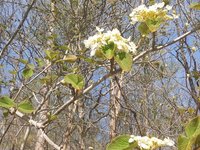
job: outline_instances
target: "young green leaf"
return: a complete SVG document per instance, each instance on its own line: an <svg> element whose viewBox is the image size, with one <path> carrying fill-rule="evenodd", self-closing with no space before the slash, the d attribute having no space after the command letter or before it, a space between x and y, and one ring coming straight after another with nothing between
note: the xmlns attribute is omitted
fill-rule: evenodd
<svg viewBox="0 0 200 150"><path fill-rule="evenodd" d="M125 52L121 52L117 54L116 53L115 60L119 65L122 69L124 71L130 71L131 70L133 61L132 60L132 56L128 53Z"/></svg>
<svg viewBox="0 0 200 150"><path fill-rule="evenodd" d="M147 23L140 23L140 26L139 24L138 29L142 35L147 36L150 32L150 31L147 25L145 24Z"/></svg>
<svg viewBox="0 0 200 150"><path fill-rule="evenodd" d="M200 10L200 3L192 3L190 6L190 8L197 10Z"/></svg>
<svg viewBox="0 0 200 150"><path fill-rule="evenodd" d="M13 100L6 96L2 97L0 99L0 107L7 108L8 109L12 107L15 107L15 104Z"/></svg>
<svg viewBox="0 0 200 150"><path fill-rule="evenodd" d="M69 74L64 77L64 82L72 85L73 88L74 86L74 88L79 90L82 89L83 89L84 85L84 79L81 75L75 74Z"/></svg>
<svg viewBox="0 0 200 150"><path fill-rule="evenodd" d="M64 58L64 62L65 61L72 63L76 61L77 60L77 56L75 55L68 55Z"/></svg>
<svg viewBox="0 0 200 150"><path fill-rule="evenodd" d="M130 144L128 141L129 141L130 137L130 135L121 135L117 137L112 140L107 146L106 150L131 150L137 146L137 144L135 143Z"/></svg>
<svg viewBox="0 0 200 150"><path fill-rule="evenodd" d="M102 51L104 55L107 59L112 59L114 55L114 43L112 42L110 43L109 44L102 47Z"/></svg>
<svg viewBox="0 0 200 150"><path fill-rule="evenodd" d="M20 62L24 64L28 64L28 60L23 59L19 59L19 63Z"/></svg>
<svg viewBox="0 0 200 150"><path fill-rule="evenodd" d="M197 117L193 119L186 125L185 130L187 136L190 137L195 136L200 134L200 116L198 117Z"/></svg>
<svg viewBox="0 0 200 150"><path fill-rule="evenodd" d="M3 112L4 119L5 118L7 118L9 114L9 110L7 109L6 108Z"/></svg>
<svg viewBox="0 0 200 150"><path fill-rule="evenodd" d="M18 104L18 105L17 109L21 112L26 113L30 113L34 112L34 109L30 101L26 100L23 101Z"/></svg>
<svg viewBox="0 0 200 150"><path fill-rule="evenodd" d="M181 134L178 138L178 150L192 150L192 142L191 144L190 139L182 135Z"/></svg>
<svg viewBox="0 0 200 150"><path fill-rule="evenodd" d="M22 73L22 76L23 74L24 78L26 78L26 79L31 77L33 74L34 73L32 69L30 68L25 68Z"/></svg>
<svg viewBox="0 0 200 150"><path fill-rule="evenodd" d="M158 20L148 20L147 19L146 24L151 32L154 32L158 30L162 22Z"/></svg>

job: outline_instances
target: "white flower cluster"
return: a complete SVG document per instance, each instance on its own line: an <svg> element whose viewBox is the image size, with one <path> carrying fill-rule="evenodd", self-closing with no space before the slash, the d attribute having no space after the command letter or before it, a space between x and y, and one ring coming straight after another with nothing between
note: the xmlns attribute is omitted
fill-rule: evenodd
<svg viewBox="0 0 200 150"><path fill-rule="evenodd" d="M174 146L175 142L174 144L174 141L173 141L168 138L163 139L165 140L161 140L159 139L154 137L150 138L146 136L143 136L145 137L131 135L130 140L129 138L129 143L132 143L136 141L140 149L151 150L152 150L159 147L164 146Z"/></svg>
<svg viewBox="0 0 200 150"><path fill-rule="evenodd" d="M97 27L96 28L98 32L98 33L93 36L91 36L86 40L84 40L85 47L91 49L91 56L94 56L97 50L101 50L102 47L107 45L111 43L114 43L115 47L115 50L127 52L128 53L130 51L134 53L136 52L136 47L134 43L132 42L130 42L130 38L126 39L121 36L121 34L117 28L116 30L116 28L111 31L107 31L106 33L102 33L104 30Z"/></svg>
<svg viewBox="0 0 200 150"><path fill-rule="evenodd" d="M134 9L133 10L131 14L130 13L131 23L134 24L137 22L146 22L147 20L151 20L162 21L160 22L164 21L177 18L177 16L173 15L171 16L167 14L170 9L171 11L172 7L168 5L166 7L164 2L160 3L155 3L154 5L147 7L145 5L141 5L138 7Z"/></svg>

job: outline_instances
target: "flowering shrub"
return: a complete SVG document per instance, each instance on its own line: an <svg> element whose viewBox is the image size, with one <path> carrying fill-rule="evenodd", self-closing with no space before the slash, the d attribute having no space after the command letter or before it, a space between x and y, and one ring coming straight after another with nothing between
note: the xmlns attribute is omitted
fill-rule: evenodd
<svg viewBox="0 0 200 150"><path fill-rule="evenodd" d="M131 24L135 24L137 22L143 23L140 25L146 25L146 28L148 28L150 32L154 32L158 29L161 24L168 20L174 19L178 17L177 16L173 14L172 15L168 15L169 10L173 9L172 8L172 7L168 5L166 7L164 2L160 3L157 3L151 6L147 7L145 5L141 5L138 7L132 10L132 13L129 15L131 20Z"/></svg>
<svg viewBox="0 0 200 150"><path fill-rule="evenodd" d="M154 137L150 138L146 136L143 136L145 137L131 135L131 139L130 137L129 142L130 143L136 142L138 146L140 149L151 150L155 149L159 147L166 146L174 146L175 142L174 144L174 141L171 140L168 138L163 139L165 140L161 140L159 139Z"/></svg>
<svg viewBox="0 0 200 150"><path fill-rule="evenodd" d="M107 47L110 48L115 51L122 51L128 53L130 51L134 53L136 52L136 47L134 43L132 42L130 42L130 38L127 39L122 37L121 34L117 28L116 30L116 28L111 31L107 31L106 33L102 33L104 30L97 27L96 28L98 32L98 33L93 36L91 36L86 40L84 42L86 48L90 48L91 50L90 56L94 56L98 50L105 50ZM114 56L110 56L109 59L110 59Z"/></svg>

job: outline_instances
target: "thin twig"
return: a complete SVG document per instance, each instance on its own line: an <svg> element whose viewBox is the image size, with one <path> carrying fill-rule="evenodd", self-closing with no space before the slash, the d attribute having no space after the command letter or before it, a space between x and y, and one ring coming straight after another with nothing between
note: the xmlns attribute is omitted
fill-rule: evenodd
<svg viewBox="0 0 200 150"><path fill-rule="evenodd" d="M36 0L33 0L27 9L27 11L25 13L23 18L17 28L13 35L7 43L0 53L0 59L4 57L3 56L6 51L8 47L12 42L20 30L24 23L27 18L28 15L30 11L34 4L35 4Z"/></svg>

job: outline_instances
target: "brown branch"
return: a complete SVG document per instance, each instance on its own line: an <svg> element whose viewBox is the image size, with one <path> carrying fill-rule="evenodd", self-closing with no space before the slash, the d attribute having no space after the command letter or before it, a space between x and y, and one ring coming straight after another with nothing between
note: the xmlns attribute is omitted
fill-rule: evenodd
<svg viewBox="0 0 200 150"><path fill-rule="evenodd" d="M137 61L139 59L149 53L156 51L158 51L175 43L181 40L182 39L183 39L189 35L197 31L198 30L200 30L200 25L198 25L198 26L190 31L187 32L180 36L176 38L172 41L168 43L164 44L166 45L155 47L154 49L150 49L142 52L133 58L133 62Z"/></svg>

